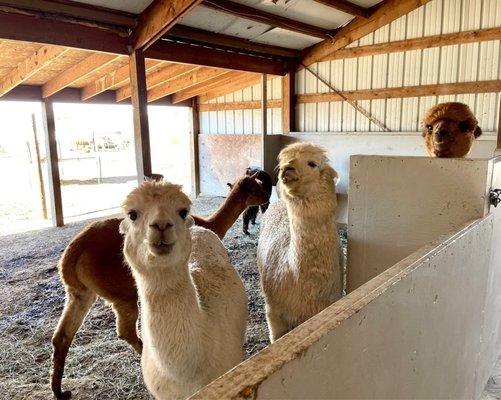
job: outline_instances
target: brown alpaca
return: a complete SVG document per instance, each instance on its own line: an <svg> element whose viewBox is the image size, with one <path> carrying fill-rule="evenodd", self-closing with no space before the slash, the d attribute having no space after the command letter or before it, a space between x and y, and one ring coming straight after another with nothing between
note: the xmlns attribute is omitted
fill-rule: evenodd
<svg viewBox="0 0 501 400"><path fill-rule="evenodd" d="M475 117L470 109L466 104L455 102L441 103L429 109L426 113L421 122L426 149L429 155L433 157L450 158L461 158L466 156L469 152L473 144L474 140L480 136L482 132Z"/></svg>
<svg viewBox="0 0 501 400"><path fill-rule="evenodd" d="M71 396L71 391L61 392L61 385L66 355L75 335L97 297L100 296L110 304L116 316L116 328L118 337L126 341L140 354L142 349L142 343L138 336L136 325L138 317L138 298L134 280L123 260L123 236L118 232L122 218L114 218L92 223L76 236L64 251L59 264L60 276L66 290L66 303L52 340L54 350L51 383L53 394L59 399L67 399ZM196 224L211 230L223 239L226 233L246 207L250 205L259 205L269 200L261 182L254 176L242 176L235 184L222 206L208 219L193 216Z"/></svg>

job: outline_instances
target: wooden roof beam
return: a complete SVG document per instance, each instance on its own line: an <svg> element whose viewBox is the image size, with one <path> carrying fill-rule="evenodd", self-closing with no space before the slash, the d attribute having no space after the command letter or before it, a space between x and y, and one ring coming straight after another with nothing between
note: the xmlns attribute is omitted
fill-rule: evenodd
<svg viewBox="0 0 501 400"><path fill-rule="evenodd" d="M223 12L243 18L261 23L275 27L280 28L299 33L324 39L330 35L330 31L308 24L270 13L241 4L226 0L204 0L202 4L207 7Z"/></svg>
<svg viewBox="0 0 501 400"><path fill-rule="evenodd" d="M183 64L172 64L165 67L158 71L147 76L147 88L151 89L163 83L171 80L177 77L179 77L196 69L200 67L195 65ZM116 101L119 102L125 100L131 96L131 87L128 85L121 88L116 91Z"/></svg>
<svg viewBox="0 0 501 400"><path fill-rule="evenodd" d="M287 64L282 61L263 57L248 55L217 49L213 49L201 46L162 40L151 46L144 54L147 58L212 67L237 70L249 72L266 73L272 75L285 75Z"/></svg>
<svg viewBox="0 0 501 400"><path fill-rule="evenodd" d="M164 83L152 89L148 90L148 103L157 100L166 96L201 83L213 78L221 76L228 72L227 70L216 68L199 68L189 73L185 74L178 78Z"/></svg>
<svg viewBox="0 0 501 400"><path fill-rule="evenodd" d="M167 36L172 38L181 39L200 44L209 44L236 51L240 50L245 52L258 53L273 56L289 58L295 58L299 56L299 51L287 48L254 42L238 37L207 31L178 24L168 31Z"/></svg>
<svg viewBox="0 0 501 400"><path fill-rule="evenodd" d="M128 42L127 37L111 30L99 29L92 27L70 22L43 18L31 15L25 15L8 12L5 12L0 9L0 39L16 40L69 47L80 49L113 53L118 54L128 54L127 46Z"/></svg>
<svg viewBox="0 0 501 400"><path fill-rule="evenodd" d="M43 98L49 97L61 90L73 84L77 81L85 77L91 73L115 60L119 56L105 53L94 53L75 65L71 67L48 82L43 85Z"/></svg>
<svg viewBox="0 0 501 400"><path fill-rule="evenodd" d="M130 70L129 65L125 65L87 85L82 90L82 100L87 100L107 90L113 89L114 87L122 85L126 83L130 80ZM161 61L151 60L145 60L145 65L146 71L150 70L162 63Z"/></svg>
<svg viewBox="0 0 501 400"><path fill-rule="evenodd" d="M43 46L26 59L21 62L0 81L0 96L2 96L34 75L48 65L66 53L70 49L61 47L49 46Z"/></svg>
<svg viewBox="0 0 501 400"><path fill-rule="evenodd" d="M377 7L368 19L358 17L341 29L330 39L309 47L302 51L301 63L307 66L323 60L338 50L345 47L351 43L373 32L383 26L431 1L429 0L386 0Z"/></svg>
<svg viewBox="0 0 501 400"><path fill-rule="evenodd" d="M133 50L140 49L146 49L150 46L178 22L177 21L199 4L203 0L154 0L140 15L138 19L138 25L133 31L130 38L130 43Z"/></svg>
<svg viewBox="0 0 501 400"><path fill-rule="evenodd" d="M491 28L445 34L403 40L356 47L341 49L324 58L324 61L331 60L345 59L407 51L454 45L495 40L501 40L501 27Z"/></svg>
<svg viewBox="0 0 501 400"><path fill-rule="evenodd" d="M343 0L313 0L319 3L323 4L332 8L346 13L355 16L362 18L368 18L372 12L368 9L360 6L353 3L349 1Z"/></svg>

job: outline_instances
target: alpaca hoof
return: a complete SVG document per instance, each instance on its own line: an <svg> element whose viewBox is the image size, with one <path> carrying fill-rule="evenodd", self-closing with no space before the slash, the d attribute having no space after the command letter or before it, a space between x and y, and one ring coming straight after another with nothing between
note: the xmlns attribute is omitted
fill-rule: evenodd
<svg viewBox="0 0 501 400"><path fill-rule="evenodd" d="M71 396L71 391L65 391L55 395L55 398L58 400L66 400L70 398Z"/></svg>

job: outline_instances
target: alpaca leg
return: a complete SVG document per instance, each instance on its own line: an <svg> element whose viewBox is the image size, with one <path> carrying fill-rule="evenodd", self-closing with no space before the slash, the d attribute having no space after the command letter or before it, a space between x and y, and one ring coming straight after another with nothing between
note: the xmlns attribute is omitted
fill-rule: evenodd
<svg viewBox="0 0 501 400"><path fill-rule="evenodd" d="M61 385L64 369L65 360L70 346L76 333L92 305L96 299L96 294L89 289L79 290L71 288L67 288L66 302L60 319L52 339L53 349L53 365L51 377L51 387L54 394L57 399L68 399L71 395L71 391L61 392Z"/></svg>
<svg viewBox="0 0 501 400"><path fill-rule="evenodd" d="M266 306L266 316L269 330L270 338L270 342L272 343L288 332L289 330L288 326L284 320L270 307Z"/></svg>
<svg viewBox="0 0 501 400"><path fill-rule="evenodd" d="M252 210L251 212L252 207L249 207L244 211L243 216L243 233L247 235L249 235L249 233L248 229L250 220L252 215Z"/></svg>
<svg viewBox="0 0 501 400"><path fill-rule="evenodd" d="M270 203L268 202L266 203L265 203L261 205L260 206L261 212L264 214L268 208Z"/></svg>
<svg viewBox="0 0 501 400"><path fill-rule="evenodd" d="M112 305L116 318L116 324L117 336L131 345L137 353L141 354L142 350L142 342L138 336L136 325L138 318L138 310L137 301L125 302L115 303Z"/></svg>

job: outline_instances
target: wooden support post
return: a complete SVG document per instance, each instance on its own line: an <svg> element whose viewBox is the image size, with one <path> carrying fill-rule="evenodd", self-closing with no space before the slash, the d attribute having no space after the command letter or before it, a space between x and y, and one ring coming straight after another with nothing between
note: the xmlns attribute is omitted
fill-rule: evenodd
<svg viewBox="0 0 501 400"><path fill-rule="evenodd" d="M499 103L498 120L499 118L498 126L497 139L497 143L495 155L501 155L501 96L499 96Z"/></svg>
<svg viewBox="0 0 501 400"><path fill-rule="evenodd" d="M45 195L45 191L42 171L39 144L38 140L37 133L36 119L35 114L31 114L32 122L34 146L36 160L36 164L35 168L38 181L38 185L43 219L48 219L48 214Z"/></svg>
<svg viewBox="0 0 501 400"><path fill-rule="evenodd" d="M262 89L261 109L262 115L262 169L266 171L267 151L267 74L262 74L262 83L261 81Z"/></svg>
<svg viewBox="0 0 501 400"><path fill-rule="evenodd" d="M191 166L191 192L193 197L196 198L200 193L200 175L199 152L199 141L198 143L200 129L199 110L198 102L196 98L193 98L191 110L192 114L192 123L190 136L191 136L190 144Z"/></svg>
<svg viewBox="0 0 501 400"><path fill-rule="evenodd" d="M51 206L51 214L53 225L59 227L64 225L63 209L62 205L61 186L59 171L58 153L57 148L54 113L53 108L53 103L47 99L42 100L42 113L46 143L46 152L47 156L49 193Z"/></svg>
<svg viewBox="0 0 501 400"><path fill-rule="evenodd" d="M296 131L295 124L295 70L293 69L282 77L282 132L285 134Z"/></svg>
<svg viewBox="0 0 501 400"><path fill-rule="evenodd" d="M149 130L147 107L147 91L144 53L140 50L135 50L129 57L130 77L131 95L133 110L134 132L135 153L136 157L137 177L139 183L143 181L145 177L150 176L152 172L151 161Z"/></svg>

